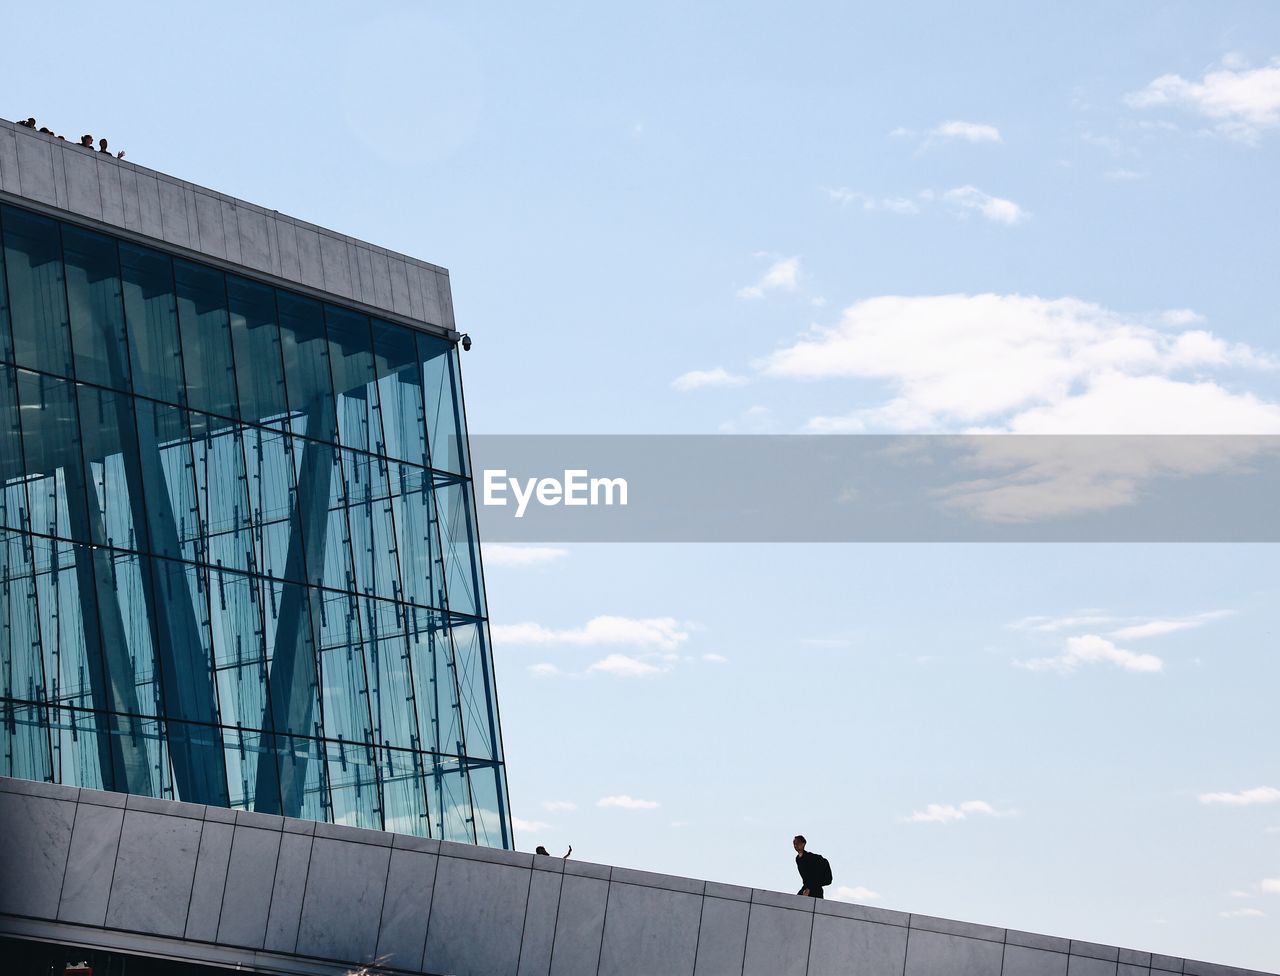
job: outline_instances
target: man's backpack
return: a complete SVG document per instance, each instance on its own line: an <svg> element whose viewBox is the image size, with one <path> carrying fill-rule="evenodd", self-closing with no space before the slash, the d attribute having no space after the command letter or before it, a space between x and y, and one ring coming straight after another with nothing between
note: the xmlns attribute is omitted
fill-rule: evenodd
<svg viewBox="0 0 1280 976"><path fill-rule="evenodd" d="M818 862L819 875L818 884L822 887L829 886L832 882L832 870L829 862L823 855L815 854Z"/></svg>

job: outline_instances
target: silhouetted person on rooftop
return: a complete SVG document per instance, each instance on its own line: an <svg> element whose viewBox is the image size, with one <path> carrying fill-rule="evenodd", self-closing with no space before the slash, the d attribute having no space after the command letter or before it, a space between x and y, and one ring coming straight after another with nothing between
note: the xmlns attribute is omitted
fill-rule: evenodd
<svg viewBox="0 0 1280 976"><path fill-rule="evenodd" d="M18 123L19 124L29 128L36 129L36 121L34 117L32 117Z"/></svg>
<svg viewBox="0 0 1280 976"><path fill-rule="evenodd" d="M793 847L796 852L796 865L802 879L802 887L796 894L816 898L824 898L823 887L831 883L830 868L829 864L823 856L805 850L807 842L803 835L796 835L793 840Z"/></svg>
<svg viewBox="0 0 1280 976"><path fill-rule="evenodd" d="M535 854L546 856L550 856L548 850L543 846L539 845L535 850ZM564 855L562 855L562 859L567 859L572 852L572 847L571 844Z"/></svg>
<svg viewBox="0 0 1280 976"><path fill-rule="evenodd" d="M84 134L80 140L80 145L93 150L93 138L91 134Z"/></svg>
<svg viewBox="0 0 1280 976"><path fill-rule="evenodd" d="M109 154L108 144L108 140L105 138L101 138L99 141L99 145L98 152L103 153Z"/></svg>

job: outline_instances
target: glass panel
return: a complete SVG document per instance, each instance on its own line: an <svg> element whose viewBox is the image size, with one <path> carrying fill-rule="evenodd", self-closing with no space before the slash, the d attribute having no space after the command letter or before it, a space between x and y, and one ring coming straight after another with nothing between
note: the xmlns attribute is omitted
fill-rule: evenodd
<svg viewBox="0 0 1280 976"><path fill-rule="evenodd" d="M29 479L27 488L32 530L49 536L71 537L64 468L82 471L79 429L74 387L69 380L18 370L18 384L24 451ZM83 486L83 477L73 478L73 491ZM83 524L76 537L83 541L91 541L83 532ZM82 492L78 508L83 509L84 501Z"/></svg>
<svg viewBox="0 0 1280 976"><path fill-rule="evenodd" d="M331 442L336 440L336 421L332 413L318 409L321 401L332 398L328 343L325 335L322 305L315 301L278 291L277 301L287 397L294 432L315 439Z"/></svg>
<svg viewBox="0 0 1280 976"><path fill-rule="evenodd" d="M191 411L188 415L192 440L192 458L198 510L196 514L196 558L203 563L249 570L252 551L242 428L225 420Z"/></svg>
<svg viewBox="0 0 1280 976"><path fill-rule="evenodd" d="M28 505L25 488L25 464L23 459L17 393L17 372L9 365L0 366L0 485L4 486L0 494L0 527L21 529L28 528Z"/></svg>
<svg viewBox="0 0 1280 976"><path fill-rule="evenodd" d="M383 794L385 798L385 829L393 832L427 837L429 829L429 821L426 798L419 759L412 752L396 749L379 748L378 752Z"/></svg>
<svg viewBox="0 0 1280 976"><path fill-rule="evenodd" d="M16 360L19 365L64 376L71 376L71 361L64 276L58 225L53 220L4 206L2 210L6 274Z"/></svg>
<svg viewBox="0 0 1280 976"><path fill-rule="evenodd" d="M509 842L505 827L507 820L502 799L500 767L472 767L470 774L478 843L495 847L507 847Z"/></svg>
<svg viewBox="0 0 1280 976"><path fill-rule="evenodd" d="M500 759L498 751L496 721L490 721L494 713L492 698L492 675L482 624L454 620L451 630L455 648L467 754L469 758Z"/></svg>
<svg viewBox="0 0 1280 976"><path fill-rule="evenodd" d="M188 405L202 412L229 416L237 416L237 401L224 277L220 272L184 261L174 261L178 316Z"/></svg>
<svg viewBox="0 0 1280 976"><path fill-rule="evenodd" d="M408 329L374 319L375 361L378 373L377 398L382 425L382 445L386 456L428 466L428 459L421 369L417 361L415 335Z"/></svg>
<svg viewBox="0 0 1280 976"><path fill-rule="evenodd" d="M125 333L118 252L115 241L102 235L67 226L63 228L63 245L65 258L67 293L76 375L79 380L123 390L129 389L129 366Z"/></svg>
<svg viewBox="0 0 1280 976"><path fill-rule="evenodd" d="M94 493L90 506L100 514L90 526L90 538L95 544L133 550L149 548L146 538L146 519L142 498L142 482L132 397L95 387L79 386L77 390L84 437L83 449L88 490Z"/></svg>
<svg viewBox="0 0 1280 976"><path fill-rule="evenodd" d="M417 337L420 361L422 365L426 420L432 466L438 470L464 474L465 450L458 397L454 381L454 348L450 342L420 333Z"/></svg>
<svg viewBox="0 0 1280 976"><path fill-rule="evenodd" d="M13 362L14 356L12 333L10 327L4 255L4 247L0 245L0 357L6 362ZM4 226L0 220L0 229ZM2 234L0 234L0 241L2 241Z"/></svg>
<svg viewBox="0 0 1280 976"><path fill-rule="evenodd" d="M365 316L325 305L325 320L328 334L340 440L345 446L369 451L381 437L371 437L373 393L372 386L376 379L369 321Z"/></svg>
<svg viewBox="0 0 1280 976"><path fill-rule="evenodd" d="M144 247L121 242L119 246L124 302L134 386L136 393L175 404L186 403L174 291L172 263L169 257Z"/></svg>
<svg viewBox="0 0 1280 976"><path fill-rule="evenodd" d="M248 422L267 423L287 412L280 335L276 320L275 291L267 286L228 274L226 283L241 416Z"/></svg>
<svg viewBox="0 0 1280 976"><path fill-rule="evenodd" d="M412 747L415 739L414 697L409 668L408 650L401 609L397 604L380 600L362 599L366 641L365 649L370 687L370 707L373 726L373 742L385 745Z"/></svg>
<svg viewBox="0 0 1280 976"><path fill-rule="evenodd" d="M456 613L484 616L483 593L480 585L478 556L471 510L470 482L459 482L446 476L437 476L440 480L435 491L435 507L439 521L446 575L446 584L449 609Z"/></svg>

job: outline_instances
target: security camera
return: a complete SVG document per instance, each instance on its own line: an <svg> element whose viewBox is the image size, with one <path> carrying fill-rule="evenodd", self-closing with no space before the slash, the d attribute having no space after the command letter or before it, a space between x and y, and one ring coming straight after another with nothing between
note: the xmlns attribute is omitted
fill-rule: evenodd
<svg viewBox="0 0 1280 976"><path fill-rule="evenodd" d="M463 351L469 351L472 346L472 341L468 333L461 336L461 343Z"/></svg>

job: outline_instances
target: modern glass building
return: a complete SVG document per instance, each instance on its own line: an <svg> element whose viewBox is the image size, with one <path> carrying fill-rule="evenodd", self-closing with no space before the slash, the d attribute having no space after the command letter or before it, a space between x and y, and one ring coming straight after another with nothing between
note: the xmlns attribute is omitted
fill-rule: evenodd
<svg viewBox="0 0 1280 976"><path fill-rule="evenodd" d="M368 306L193 252L7 195L0 212L0 624L4 775L504 847L511 838L455 333L405 316L372 314Z"/></svg>

